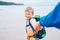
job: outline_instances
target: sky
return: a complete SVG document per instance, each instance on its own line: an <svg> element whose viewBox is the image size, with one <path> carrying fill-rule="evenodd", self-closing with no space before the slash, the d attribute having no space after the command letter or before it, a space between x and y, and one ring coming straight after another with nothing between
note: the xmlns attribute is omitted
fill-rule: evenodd
<svg viewBox="0 0 60 40"><path fill-rule="evenodd" d="M17 2L21 3L20 2L26 3L27 2L34 2L32 3L38 2L36 3L41 2L55 2L60 1L60 0L0 0L3 1L8 1Z"/></svg>
<svg viewBox="0 0 60 40"><path fill-rule="evenodd" d="M60 0L2 0L0 1L5 1L18 3L22 3L29 6L30 5L40 6L43 5L49 6L53 5L53 6L57 4Z"/></svg>

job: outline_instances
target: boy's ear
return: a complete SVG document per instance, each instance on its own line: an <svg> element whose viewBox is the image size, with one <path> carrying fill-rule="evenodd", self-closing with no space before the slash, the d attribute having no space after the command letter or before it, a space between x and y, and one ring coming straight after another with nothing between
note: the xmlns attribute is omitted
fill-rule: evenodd
<svg viewBox="0 0 60 40"><path fill-rule="evenodd" d="M32 12L32 17L34 15Z"/></svg>
<svg viewBox="0 0 60 40"><path fill-rule="evenodd" d="M34 15L34 12L32 12L32 15Z"/></svg>

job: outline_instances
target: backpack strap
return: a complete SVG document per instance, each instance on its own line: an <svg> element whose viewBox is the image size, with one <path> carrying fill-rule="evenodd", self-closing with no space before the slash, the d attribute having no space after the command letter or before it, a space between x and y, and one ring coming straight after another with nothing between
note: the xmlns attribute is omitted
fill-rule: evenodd
<svg viewBox="0 0 60 40"><path fill-rule="evenodd" d="M36 32L32 25L30 21L32 18L29 19L29 24L32 29L32 30ZM33 19L35 19L34 16Z"/></svg>

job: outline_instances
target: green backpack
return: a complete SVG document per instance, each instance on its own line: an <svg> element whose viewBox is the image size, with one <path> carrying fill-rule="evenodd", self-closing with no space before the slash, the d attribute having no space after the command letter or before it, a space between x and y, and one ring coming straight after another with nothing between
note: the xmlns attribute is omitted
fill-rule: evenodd
<svg viewBox="0 0 60 40"><path fill-rule="evenodd" d="M45 27L43 27L43 29L38 31L34 36L35 38L39 38L40 39L44 38L46 35ZM36 21L39 21L41 17L40 15L35 15L37 16L33 17ZM35 31L33 27L29 21L29 23L33 31Z"/></svg>

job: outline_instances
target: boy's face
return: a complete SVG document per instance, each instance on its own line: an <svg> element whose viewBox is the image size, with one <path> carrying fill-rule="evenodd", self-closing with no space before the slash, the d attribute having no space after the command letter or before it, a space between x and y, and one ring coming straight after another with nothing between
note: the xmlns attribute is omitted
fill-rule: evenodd
<svg viewBox="0 0 60 40"><path fill-rule="evenodd" d="M27 11L29 10L25 11L25 15L26 19L30 19L33 15L33 14L32 10Z"/></svg>

